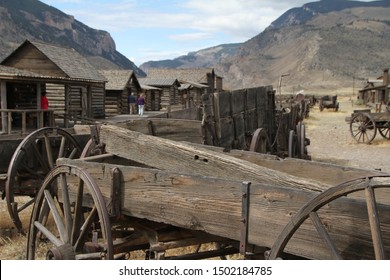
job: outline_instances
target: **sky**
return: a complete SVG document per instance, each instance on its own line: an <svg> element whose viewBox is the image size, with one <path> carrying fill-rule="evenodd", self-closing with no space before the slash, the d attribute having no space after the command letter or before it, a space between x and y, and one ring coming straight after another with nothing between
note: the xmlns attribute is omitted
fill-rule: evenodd
<svg viewBox="0 0 390 280"><path fill-rule="evenodd" d="M299 7L314 0L183 0L49 0L39 0L58 9L65 13L73 16L79 21L92 28L108 31L115 42L117 51L124 55L138 66L147 61L156 60L172 59L190 52L229 43L242 43L259 34L275 20L288 10L295 7Z"/></svg>

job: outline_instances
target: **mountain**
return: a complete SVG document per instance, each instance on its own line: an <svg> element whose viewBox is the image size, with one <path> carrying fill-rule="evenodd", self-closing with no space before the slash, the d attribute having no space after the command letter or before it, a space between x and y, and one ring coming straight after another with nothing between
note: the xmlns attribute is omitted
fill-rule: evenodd
<svg viewBox="0 0 390 280"><path fill-rule="evenodd" d="M186 55L177 58L158 61L151 61L141 64L140 68L146 72L148 68L206 68L213 67L217 63L221 61L225 58L234 55L240 46L242 44L237 43L233 44L225 44L214 47L209 48L194 52L191 52Z"/></svg>
<svg viewBox="0 0 390 280"><path fill-rule="evenodd" d="M214 67L217 73L224 78L224 87L232 89L272 84L276 87L281 75L290 74L283 79L284 90L292 92L303 89L308 90L326 89L335 90L341 87L352 87L353 81L381 75L383 69L389 67L390 61L390 0L369 2L338 0L325 0L306 4L301 7L291 9L282 15L262 32L253 38L236 46L236 50L225 56L209 61L208 67ZM178 68L197 67L187 63L174 66ZM179 61L191 61L185 57L181 57ZM154 67L160 67L159 62L154 62ZM193 52L192 57L196 56L197 52Z"/></svg>
<svg viewBox="0 0 390 280"><path fill-rule="evenodd" d="M2 60L26 39L45 42L51 44L69 47L74 49L87 58L92 65L99 69L127 69L134 70L140 77L146 74L132 62L116 50L115 42L107 31L93 29L82 23L74 19L74 17L66 14L55 8L36 0L0 0L0 60Z"/></svg>

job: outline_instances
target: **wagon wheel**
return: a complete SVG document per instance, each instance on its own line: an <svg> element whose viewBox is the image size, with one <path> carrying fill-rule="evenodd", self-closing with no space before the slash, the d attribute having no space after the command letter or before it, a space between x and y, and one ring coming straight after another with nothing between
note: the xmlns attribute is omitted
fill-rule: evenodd
<svg viewBox="0 0 390 280"><path fill-rule="evenodd" d="M374 190L381 188L390 188L390 185L376 185L372 183L372 178L362 178L357 180L344 183L329 189L323 192L310 201L302 208L295 215L285 227L274 243L270 251L268 251L268 259L277 259L282 253L287 244L301 225L308 219L309 217L315 227L317 232L326 246L333 259L342 259L342 255L336 247L329 234L325 225L317 213L320 209L336 199L349 194L361 191L365 191L365 200L367 205L369 226L370 226L372 240L376 259L385 259L385 253L384 244L382 240L382 233ZM388 213L381 212L382 215L387 215ZM386 175L382 177L390 177Z"/></svg>
<svg viewBox="0 0 390 280"><path fill-rule="evenodd" d="M250 146L249 151L261 153L265 154L270 151L270 145L266 129L262 128L258 128L253 134Z"/></svg>
<svg viewBox="0 0 390 280"><path fill-rule="evenodd" d="M297 135L297 140L298 154L299 158L303 159L307 153L306 150L306 137L305 126L300 122L296 125Z"/></svg>
<svg viewBox="0 0 390 280"><path fill-rule="evenodd" d="M23 231L22 223L20 219L20 213L29 206L34 203L35 196L39 189L44 178L55 165L56 159L62 157L75 158L79 157L81 153L81 149L78 143L71 134L62 129L58 128L45 127L35 131L27 136L19 145L15 151L11 159L7 174L7 178L5 191L8 210L12 220L19 232ZM15 199L18 196L24 196L29 198L27 202L16 202Z"/></svg>
<svg viewBox="0 0 390 280"><path fill-rule="evenodd" d="M288 157L295 158L297 155L298 148L297 145L297 135L295 131L294 130L290 130L289 134L288 145Z"/></svg>
<svg viewBox="0 0 390 280"><path fill-rule="evenodd" d="M368 144L372 142L376 135L376 126L375 122L369 114L365 113L359 113L352 118L350 122L350 131L352 136L357 142L358 143L364 143Z"/></svg>
<svg viewBox="0 0 390 280"><path fill-rule="evenodd" d="M381 136L386 139L389 140L390 140L390 122L386 122L383 127L378 127L378 130Z"/></svg>
<svg viewBox="0 0 390 280"><path fill-rule="evenodd" d="M50 172L45 179L37 195L32 214L29 229L27 247L27 259L34 259L38 254L35 252L41 248L42 238L50 245L46 253L46 259L113 259L113 244L111 236L111 229L109 217L104 199L99 188L91 176L84 170L75 166L67 165L59 165Z"/></svg>

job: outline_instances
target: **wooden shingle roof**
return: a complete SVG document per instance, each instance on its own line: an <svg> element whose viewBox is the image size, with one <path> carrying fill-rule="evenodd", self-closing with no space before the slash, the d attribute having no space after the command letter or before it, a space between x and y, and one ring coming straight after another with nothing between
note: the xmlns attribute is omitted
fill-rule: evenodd
<svg viewBox="0 0 390 280"><path fill-rule="evenodd" d="M134 71L130 70L101 70L100 73L101 74L106 78L107 82L106 86L106 90L124 90L128 85L131 79L133 79L134 84L135 83L136 87L141 88L141 87L138 80L135 75Z"/></svg>
<svg viewBox="0 0 390 280"><path fill-rule="evenodd" d="M213 68L191 68L183 69L161 68L150 68L147 75L151 78L175 78L182 82L194 82L199 83L206 84L208 83L207 74L215 74Z"/></svg>
<svg viewBox="0 0 390 280"><path fill-rule="evenodd" d="M180 84L176 78L151 78L147 77L149 78L140 78L139 80L141 84L146 85L160 87L172 86L176 84L179 86L180 86Z"/></svg>
<svg viewBox="0 0 390 280"><path fill-rule="evenodd" d="M34 81L49 81L55 83L72 82L76 81L74 79L61 77L56 77L43 75L41 74L26 70L2 65L0 65L0 78L3 79L13 80Z"/></svg>
<svg viewBox="0 0 390 280"><path fill-rule="evenodd" d="M53 63L65 74L67 78L74 79L82 80L104 82L106 78L100 74L87 60L87 59L73 49L56 46L45 43L37 42L26 40L15 50L6 58L3 60L2 64L15 54L20 50L28 45L31 45L37 49L48 59Z"/></svg>

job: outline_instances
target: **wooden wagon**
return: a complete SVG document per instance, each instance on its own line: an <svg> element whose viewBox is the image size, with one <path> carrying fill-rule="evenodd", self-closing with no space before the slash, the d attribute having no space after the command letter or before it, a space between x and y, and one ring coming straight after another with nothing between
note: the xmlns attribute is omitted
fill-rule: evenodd
<svg viewBox="0 0 390 280"><path fill-rule="evenodd" d="M364 109L362 110L354 110L350 117L347 117L346 120L349 124L351 135L356 141L357 143L361 143L370 144L375 138L378 132L385 139L390 140L390 112L380 112L372 113L370 109Z"/></svg>
<svg viewBox="0 0 390 280"><path fill-rule="evenodd" d="M281 157L295 157L308 159L307 150L308 140L305 136L304 126L300 123L299 106L291 106L289 113L281 111L275 109L275 94L272 88L268 86L220 93L212 95L206 94L202 96L202 108L191 108L186 110L157 114L152 117L140 118L132 118L121 122L109 120L104 120L116 126L167 139L221 147L226 150L239 149L277 155ZM48 127L39 129L26 136L21 135L12 141L12 145L5 142L7 139L0 139L0 152L2 156L2 163L0 174L0 190L7 203L8 211L18 231L23 233L23 225L19 215L34 203L37 192L44 178L55 165L56 159L63 157L70 158L77 158L92 154L90 144L86 144L91 135L88 125L85 130L78 133L55 127ZM98 141L96 131L92 135L95 145ZM83 126L75 126L73 130L81 128Z"/></svg>
<svg viewBox="0 0 390 280"><path fill-rule="evenodd" d="M137 250L144 250L147 258L164 259L196 259L226 256L240 252L245 258L324 259L387 259L390 255L389 175L380 172L356 169L297 159L282 159L276 156L232 149L228 152L222 148L166 139L137 132L111 125L105 125L100 128L99 139L102 154L78 159L60 158L44 180L36 198L29 228L27 258L32 259L43 253L47 259L118 259L129 258ZM185 253L171 250L192 245L198 246L193 251ZM198 250L203 243L216 245L205 250Z"/></svg>
<svg viewBox="0 0 390 280"><path fill-rule="evenodd" d="M321 97L319 100L319 107L320 111L323 111L325 109L332 109L337 112L339 108L339 102L337 102L337 95L331 96L326 95L326 96Z"/></svg>

